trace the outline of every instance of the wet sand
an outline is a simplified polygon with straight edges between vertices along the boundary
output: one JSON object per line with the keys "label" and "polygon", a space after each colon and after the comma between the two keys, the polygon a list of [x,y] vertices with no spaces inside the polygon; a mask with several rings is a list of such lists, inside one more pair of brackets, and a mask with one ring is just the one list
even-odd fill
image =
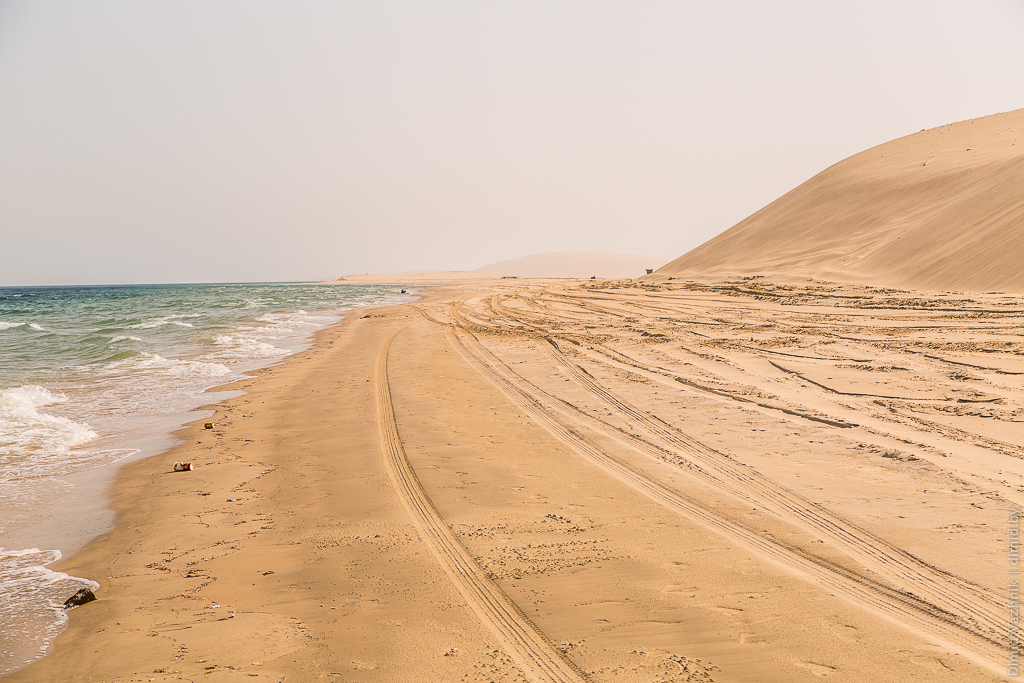
{"label": "wet sand", "polygon": [[[216,429],[192,425],[175,451],[123,467],[113,492],[118,527],[54,569],[100,581],[99,600],[76,609],[51,655],[10,677],[10,681],[754,681],[1003,680],[1007,663],[1008,511],[1024,502],[1021,431],[1024,414],[1024,299],[1001,295],[929,294],[850,286],[776,285],[760,280],[649,285],[602,282],[580,284],[517,280],[465,283],[432,290],[419,304],[373,309],[320,333],[313,348],[227,388],[247,393],[214,406]],[[194,462],[193,472],[171,472],[175,460]]]}

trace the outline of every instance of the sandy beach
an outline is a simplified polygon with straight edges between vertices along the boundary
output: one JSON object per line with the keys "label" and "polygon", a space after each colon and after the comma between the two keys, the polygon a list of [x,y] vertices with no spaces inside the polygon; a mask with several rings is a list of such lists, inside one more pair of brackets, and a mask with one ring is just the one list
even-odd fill
{"label": "sandy beach", "polygon": [[[100,581],[99,600],[75,609],[52,654],[9,677],[10,681],[599,681],[1002,680],[1008,663],[1008,515],[1024,501],[1019,432],[1024,415],[1024,349],[1018,341],[1024,310],[1018,297],[915,292],[813,283],[800,287],[757,280],[676,283],[495,281],[435,287],[418,303],[364,311],[318,334],[315,346],[230,387],[247,393],[215,405],[214,430],[191,424],[176,450],[123,467],[112,495],[117,528],[53,568]],[[171,472],[174,460],[195,463],[193,472]]]}
{"label": "sandy beach", "polygon": [[0,683],[812,683],[992,683],[1020,678],[1020,520],[1024,505],[1024,81],[1024,3],[974,3],[968,12],[914,3],[259,3],[0,3],[0,220],[4,258],[0,274]]}

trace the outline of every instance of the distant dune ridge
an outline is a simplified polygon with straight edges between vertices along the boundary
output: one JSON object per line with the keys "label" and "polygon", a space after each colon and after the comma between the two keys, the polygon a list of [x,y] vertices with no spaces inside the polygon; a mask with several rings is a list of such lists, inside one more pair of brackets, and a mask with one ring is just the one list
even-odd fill
{"label": "distant dune ridge", "polygon": [[351,274],[340,277],[334,282],[361,284],[435,284],[447,282],[477,281],[491,279],[495,275],[473,271],[419,271],[393,274]]}
{"label": "distant dune ridge", "polygon": [[669,277],[753,275],[794,276],[922,289],[983,291],[994,290],[1024,291],[1024,111],[1020,110],[947,125],[894,140],[839,162],[715,238],[659,269],[650,279],[663,281]]}
{"label": "distant dune ridge", "polygon": [[645,275],[645,269],[657,269],[666,263],[665,259],[638,255],[606,253],[553,252],[536,254],[517,259],[502,261],[479,268],[476,272],[489,273],[505,276],[548,278],[589,278],[593,276],[610,279],[635,278]]}

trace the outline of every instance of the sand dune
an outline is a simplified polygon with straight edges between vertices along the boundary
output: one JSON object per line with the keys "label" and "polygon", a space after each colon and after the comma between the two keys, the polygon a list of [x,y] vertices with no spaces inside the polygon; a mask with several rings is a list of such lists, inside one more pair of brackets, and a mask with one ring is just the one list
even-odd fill
{"label": "sand dune", "polygon": [[665,259],[638,255],[606,253],[553,252],[536,254],[516,259],[497,262],[480,268],[477,272],[498,274],[504,276],[510,276],[540,278],[580,278],[585,279],[593,277],[611,279],[636,278],[645,274],[645,269],[657,268],[665,264]]}
{"label": "sand dune", "polygon": [[661,268],[651,279],[686,276],[778,275],[936,290],[1024,291],[1024,109],[922,131],[884,144],[839,162],[722,234]]}

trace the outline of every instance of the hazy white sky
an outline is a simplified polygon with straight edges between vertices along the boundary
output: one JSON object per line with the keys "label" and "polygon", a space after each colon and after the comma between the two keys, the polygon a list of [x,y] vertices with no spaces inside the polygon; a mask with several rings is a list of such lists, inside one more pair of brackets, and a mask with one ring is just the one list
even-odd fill
{"label": "hazy white sky", "polygon": [[860,150],[927,127],[1024,107],[1024,3],[1014,0],[619,2],[448,2],[70,1],[0,1],[0,285],[141,282],[296,280],[331,278],[347,273],[476,268],[490,262],[545,251],[608,251],[674,258],[722,231],[826,167]]}

